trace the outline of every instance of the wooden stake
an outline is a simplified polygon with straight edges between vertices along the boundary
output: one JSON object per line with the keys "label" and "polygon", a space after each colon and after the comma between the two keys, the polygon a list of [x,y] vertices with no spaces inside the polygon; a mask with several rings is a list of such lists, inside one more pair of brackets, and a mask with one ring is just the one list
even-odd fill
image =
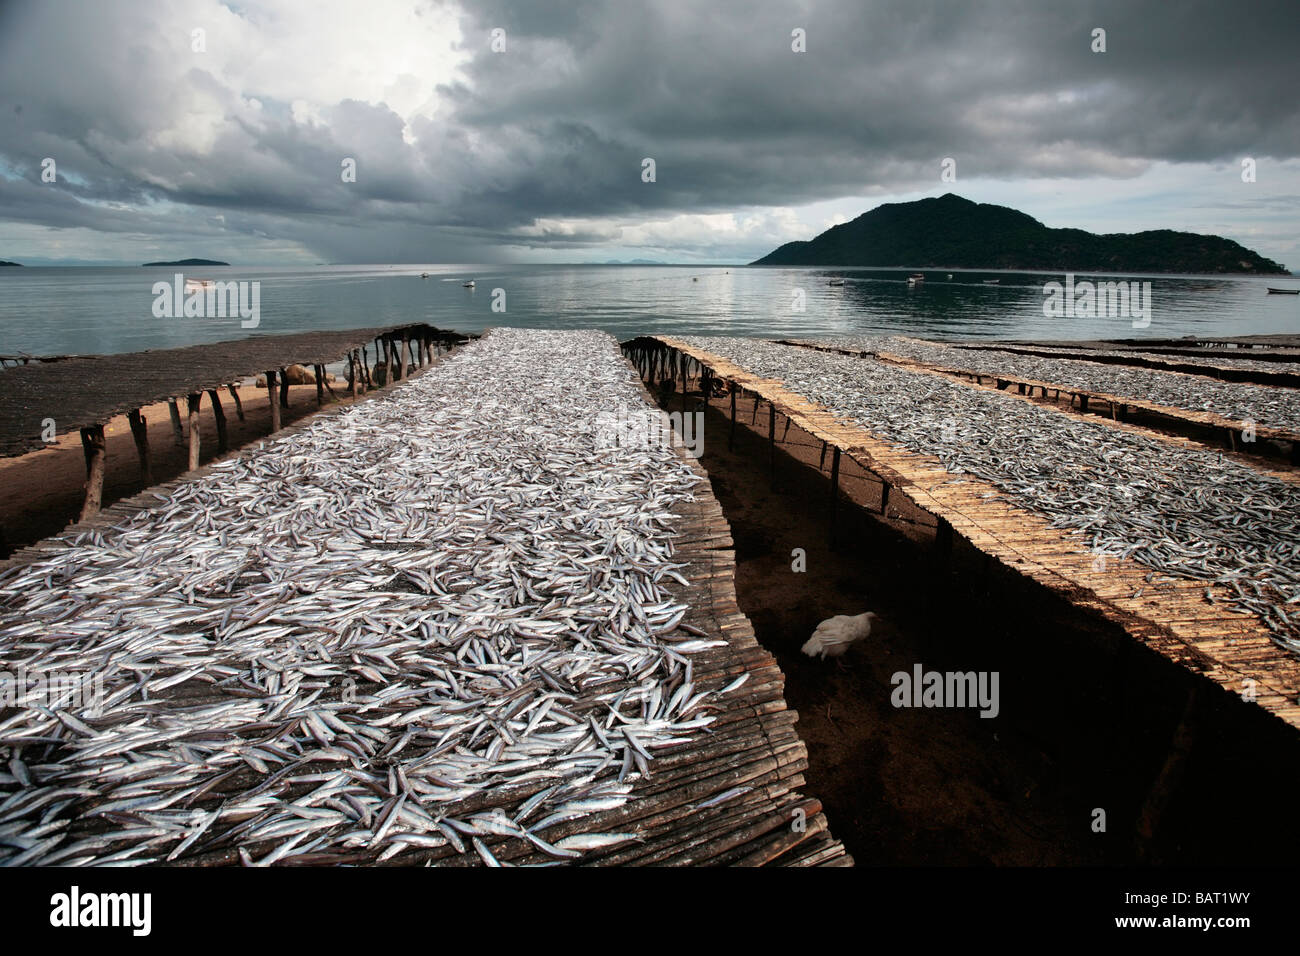
{"label": "wooden stake", "polygon": [[349,351],[349,381],[351,397],[355,400],[358,396],[358,378],[357,359],[355,350]]}
{"label": "wooden stake", "polygon": [[228,388],[235,405],[238,419],[241,422],[245,422],[246,418],[238,392],[238,386],[231,384]]}
{"label": "wooden stake", "polygon": [[267,370],[266,375],[268,394],[268,400],[271,416],[271,433],[279,430],[281,426],[280,409],[276,399],[277,374],[276,370]]}
{"label": "wooden stake", "polygon": [[139,462],[142,482],[145,487],[149,487],[153,485],[148,439],[147,422],[141,413],[141,409],[134,409],[128,413],[128,419],[137,451]]}
{"label": "wooden stake", "polygon": [[880,514],[887,517],[888,504],[891,486],[882,480],[881,504],[880,509]]}
{"label": "wooden stake", "polygon": [[84,501],[79,520],[83,521],[99,513],[101,508],[106,458],[106,444],[102,424],[80,429],[87,469],[87,476]]}
{"label": "wooden stake", "polygon": [[776,412],[774,404],[769,403],[769,478],[771,484],[775,485],[776,448],[775,431]]}
{"label": "wooden stake", "polygon": [[185,436],[176,400],[175,398],[170,398],[168,402],[171,421],[173,428],[175,444],[184,448],[185,442]]}
{"label": "wooden stake", "polygon": [[731,451],[734,447],[737,411],[737,386],[732,382],[730,389],[730,414],[731,418],[728,442],[728,450]]}
{"label": "wooden stake", "polygon": [[201,438],[200,431],[200,407],[201,393],[192,393],[187,396],[189,439],[189,450],[188,467],[190,471],[199,467]]}
{"label": "wooden stake", "polygon": [[225,414],[220,402],[219,393],[217,389],[209,389],[208,393],[213,411],[218,437],[218,454],[224,454],[228,449],[228,440]]}
{"label": "wooden stake", "polygon": [[828,539],[832,548],[834,547],[836,532],[836,516],[838,501],[838,493],[841,449],[836,445],[833,450],[831,475],[829,513],[830,517]]}
{"label": "wooden stake", "polygon": [[287,369],[283,367],[279,368],[280,376],[280,405],[284,408],[289,408],[289,393],[290,383],[288,382]]}
{"label": "wooden stake", "polygon": [[1162,816],[1176,793],[1185,771],[1188,758],[1195,741],[1199,722],[1197,713],[1198,691],[1194,685],[1188,692],[1181,718],[1166,753],[1165,760],[1145,799],[1136,827],[1138,857],[1142,862],[1150,861],[1155,851],[1155,838]]}
{"label": "wooden stake", "polygon": [[316,363],[313,367],[316,383],[316,387],[318,407],[323,407],[324,401],[324,367]]}

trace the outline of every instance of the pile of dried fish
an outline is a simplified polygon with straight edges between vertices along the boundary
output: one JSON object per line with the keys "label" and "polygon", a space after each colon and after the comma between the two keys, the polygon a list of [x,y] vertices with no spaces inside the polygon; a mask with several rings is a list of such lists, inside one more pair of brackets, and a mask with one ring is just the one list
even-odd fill
{"label": "pile of dried fish", "polygon": [[1034,380],[1060,385],[1061,389],[1105,393],[1189,411],[1209,412],[1234,421],[1245,421],[1300,433],[1300,390],[1226,381],[1138,367],[1106,365],[1074,359],[1041,357],[1014,353],[985,352],[894,336],[819,336],[817,343],[874,353],[885,352],[911,360],[985,375]]}
{"label": "pile of dried fish", "polygon": [[655,750],[682,743],[711,721],[703,706],[713,694],[694,684],[690,653],[720,644],[678,627],[686,608],[669,595],[684,580],[673,560],[674,507],[690,499],[698,477],[670,447],[595,443],[591,424],[612,411],[646,407],[635,376],[603,333],[500,330],[459,351],[414,380],[232,460],[110,528],[76,535],[66,549],[0,574],[0,669],[11,675],[73,675],[95,691],[80,698],[55,681],[19,687],[19,706],[0,709],[0,862],[11,864],[141,863],[172,860],[325,862],[338,855],[371,860],[452,848],[497,863],[487,843],[514,836],[559,861],[635,838],[637,834],[574,832],[573,821],[633,800],[632,784],[651,770]]}
{"label": "pile of dried fish", "polygon": [[1092,553],[1131,559],[1159,573],[1221,585],[1229,591],[1229,604],[1263,619],[1278,644],[1300,654],[1300,487],[1206,449],[1177,446],[1099,422],[1069,416],[990,390],[985,390],[871,359],[749,339],[685,336],[686,343],[721,356],[759,376],[781,380],[789,388],[898,447],[937,458],[953,475],[972,474],[1002,490],[1006,501],[1049,517],[1053,525],[1088,537]]}
{"label": "pile of dried fish", "polygon": [[[1203,368],[1206,374],[1212,376],[1217,368],[1223,368],[1279,374],[1300,375],[1300,363],[1274,360],[1267,360],[1219,356],[1209,357],[1193,354],[1150,352],[1133,348],[1117,349],[1057,347],[1033,345],[1033,351],[1049,353],[1054,357],[1084,360],[1110,358],[1127,360],[1139,359],[1154,362]],[[953,344],[960,348],[968,350],[989,351],[991,347],[983,343],[966,342]],[[993,350],[1004,354],[1008,350],[999,350],[993,346]]]}

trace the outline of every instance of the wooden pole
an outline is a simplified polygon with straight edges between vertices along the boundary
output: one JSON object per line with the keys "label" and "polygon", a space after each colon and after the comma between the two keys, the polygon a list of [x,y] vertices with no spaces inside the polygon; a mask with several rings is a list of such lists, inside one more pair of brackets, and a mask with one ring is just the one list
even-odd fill
{"label": "wooden pole", "polygon": [[819,461],[819,472],[824,468],[824,464],[827,448],[827,442],[823,440],[821,449],[821,453]]}
{"label": "wooden pole", "polygon": [[99,513],[101,508],[106,458],[106,444],[102,424],[80,429],[87,469],[87,476],[84,501],[79,520],[83,521]]}
{"label": "wooden pole", "polygon": [[833,449],[831,476],[829,511],[830,518],[828,539],[833,549],[836,531],[836,516],[837,508],[841,449],[836,445]]}
{"label": "wooden pole", "polygon": [[148,439],[147,422],[141,413],[141,409],[134,409],[128,413],[128,418],[139,460],[142,483],[146,488],[153,485]]}
{"label": "wooden pole", "polygon": [[737,386],[733,382],[730,387],[730,414],[731,418],[728,442],[728,450],[731,451],[734,447],[737,411]]}
{"label": "wooden pole", "polygon": [[238,386],[231,384],[228,388],[235,405],[238,419],[241,422],[245,422],[246,418],[238,392]]}
{"label": "wooden pole", "polygon": [[286,368],[282,367],[279,369],[280,375],[280,405],[284,408],[289,408],[289,382]]}
{"label": "wooden pole", "polygon": [[882,480],[882,486],[881,499],[880,514],[887,517],[887,512],[891,486],[888,482]]}
{"label": "wooden pole", "polygon": [[218,438],[218,454],[224,454],[228,449],[228,439],[225,414],[220,402],[219,393],[217,389],[209,389],[208,393],[213,412]]}
{"label": "wooden pole", "polygon": [[268,393],[268,400],[271,416],[271,433],[279,430],[281,426],[280,409],[276,399],[277,383],[277,372],[269,369],[266,373],[266,378]]}
{"label": "wooden pole", "polygon": [[776,451],[775,428],[776,418],[775,405],[769,402],[769,479],[771,484],[775,484]]}
{"label": "wooden pole", "polygon": [[351,397],[355,400],[358,396],[358,364],[355,349],[349,352],[349,381]]}
{"label": "wooden pole", "polygon": [[185,442],[185,436],[175,397],[168,400],[170,416],[173,429],[175,444],[184,448]]}
{"label": "wooden pole", "polygon": [[1198,691],[1194,685],[1188,692],[1181,718],[1166,753],[1165,760],[1145,799],[1136,827],[1138,859],[1149,863],[1155,852],[1155,835],[1159,829],[1159,823],[1166,809],[1179,789],[1179,784],[1184,776],[1189,755],[1196,739],[1199,722],[1197,711]]}
{"label": "wooden pole", "polygon": [[317,364],[313,366],[315,376],[318,407],[323,407],[324,401],[324,366]]}
{"label": "wooden pole", "polygon": [[201,437],[200,432],[200,407],[201,393],[190,393],[187,397],[188,420],[189,430],[189,449],[188,466],[189,470],[194,470],[199,466]]}

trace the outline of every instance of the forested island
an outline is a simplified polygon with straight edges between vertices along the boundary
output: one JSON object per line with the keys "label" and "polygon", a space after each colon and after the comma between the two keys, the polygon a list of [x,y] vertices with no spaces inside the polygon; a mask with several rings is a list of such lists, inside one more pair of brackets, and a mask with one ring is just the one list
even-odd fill
{"label": "forested island", "polygon": [[787,243],[753,264],[757,265],[919,267],[1079,272],[1288,274],[1283,266],[1223,237],[1159,229],[1131,234],[1095,234],[1080,229],[1050,228],[1025,213],[1003,206],[976,203],[953,194],[913,202],[881,205],[849,222],[837,225],[811,240]]}
{"label": "forested island", "polygon": [[186,266],[229,266],[229,262],[198,258],[191,258],[182,260],[144,263],[142,267],[163,267]]}

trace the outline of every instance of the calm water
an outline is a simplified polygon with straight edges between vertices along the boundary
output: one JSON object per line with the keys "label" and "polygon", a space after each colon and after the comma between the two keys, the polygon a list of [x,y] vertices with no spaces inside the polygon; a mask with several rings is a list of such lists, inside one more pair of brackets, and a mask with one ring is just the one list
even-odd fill
{"label": "calm water", "polygon": [[[1151,277],[1153,306],[1150,327],[1134,330],[1130,318],[1045,318],[1043,284],[1062,275],[956,271],[926,270],[926,283],[910,289],[904,280],[911,270],[642,266],[442,266],[328,266],[288,269],[202,268],[0,268],[0,354],[64,354],[111,353],[178,346],[265,334],[423,322],[460,331],[478,331],[493,325],[560,328],[597,327],[625,340],[637,334],[804,335],[856,332],[898,332],[935,337],[1054,338],[1153,337],[1300,332],[1300,297],[1267,295],[1266,285],[1300,287],[1297,278]],[[260,281],[260,326],[243,330],[237,318],[155,318],[153,283],[170,280],[178,270],[197,278]],[[505,290],[505,313],[492,312],[493,289]],[[794,311],[794,289],[804,289],[804,311]],[[844,278],[844,286],[829,286],[830,277]],[[477,281],[473,291],[460,284],[470,277]]]}

